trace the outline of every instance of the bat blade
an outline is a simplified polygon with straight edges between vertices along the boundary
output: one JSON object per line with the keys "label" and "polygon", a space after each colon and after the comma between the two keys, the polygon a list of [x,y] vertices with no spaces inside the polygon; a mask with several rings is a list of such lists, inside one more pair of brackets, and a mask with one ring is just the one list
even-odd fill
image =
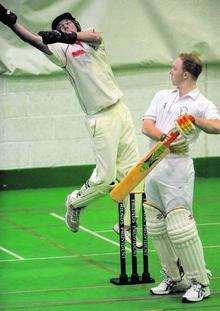
{"label": "bat blade", "polygon": [[129,172],[114,188],[110,193],[111,198],[116,201],[119,202],[123,201],[128,194],[149,174],[152,170],[169,152],[169,147],[172,142],[176,139],[179,134],[176,130],[170,133],[168,138],[166,138],[163,142],[159,142],[146,154],[141,158]]}

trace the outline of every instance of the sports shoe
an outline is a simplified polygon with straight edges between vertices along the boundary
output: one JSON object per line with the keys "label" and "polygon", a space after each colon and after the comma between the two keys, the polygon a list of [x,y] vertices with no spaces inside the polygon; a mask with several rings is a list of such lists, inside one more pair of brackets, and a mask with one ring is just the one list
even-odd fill
{"label": "sports shoe", "polygon": [[154,295],[166,295],[174,293],[182,292],[186,291],[189,287],[189,285],[185,278],[184,278],[180,281],[174,281],[172,278],[168,277],[162,281],[157,287],[154,287],[150,289],[150,293]]}
{"label": "sports shoe", "polygon": [[74,208],[72,204],[71,203],[73,196],[77,194],[78,191],[74,191],[74,192],[67,196],[66,204],[66,208],[65,221],[67,226],[71,231],[76,232],[79,230],[79,226],[80,214],[82,207],[80,207]]}
{"label": "sports shoe", "polygon": [[209,287],[207,285],[206,287],[197,282],[192,282],[190,287],[183,296],[182,298],[182,302],[185,303],[197,302],[201,301],[206,298],[207,298],[211,295]]}
{"label": "sports shoe", "polygon": [[[131,243],[131,233],[129,229],[125,229],[125,239],[130,245]],[[136,237],[136,247],[139,249],[141,249],[143,246],[142,242]],[[113,228],[114,231],[118,234],[119,234],[119,225],[117,224],[115,224]]]}

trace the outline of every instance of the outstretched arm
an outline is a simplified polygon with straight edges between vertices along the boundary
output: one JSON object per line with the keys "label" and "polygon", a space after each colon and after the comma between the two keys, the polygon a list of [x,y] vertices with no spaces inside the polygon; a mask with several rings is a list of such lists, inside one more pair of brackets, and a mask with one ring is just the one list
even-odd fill
{"label": "outstretched arm", "polygon": [[80,40],[89,43],[91,43],[97,46],[102,42],[102,38],[100,33],[94,30],[90,30],[78,32],[70,32],[68,33],[60,31],[55,30],[51,31],[42,31],[37,34],[34,34],[25,27],[17,23],[17,18],[16,14],[7,9],[0,4],[0,21],[12,29],[17,35],[19,37],[24,41],[35,47],[41,51],[47,54],[52,54],[47,45],[47,44],[51,44],[59,42],[70,44],[75,44],[76,40]]}
{"label": "outstretched arm", "polygon": [[17,22],[17,18],[16,14],[7,9],[2,5],[0,3],[0,21],[10,28],[19,37],[24,41],[35,47],[43,52],[48,54],[52,54],[47,46],[43,43],[42,38],[41,36],[34,34],[31,32],[26,28],[18,23]]}
{"label": "outstretched arm", "polygon": [[11,27],[11,28],[17,35],[19,37],[24,41],[35,47],[41,51],[47,54],[52,54],[52,53],[49,49],[46,44],[44,44],[41,36],[36,34],[34,34],[28,30],[28,29],[21,25],[17,23],[16,24]]}

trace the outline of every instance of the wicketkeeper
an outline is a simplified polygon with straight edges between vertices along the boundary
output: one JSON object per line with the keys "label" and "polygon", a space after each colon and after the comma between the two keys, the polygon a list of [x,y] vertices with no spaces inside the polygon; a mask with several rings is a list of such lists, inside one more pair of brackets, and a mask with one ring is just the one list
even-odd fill
{"label": "wicketkeeper", "polygon": [[157,92],[144,116],[143,125],[143,133],[151,138],[152,143],[166,137],[171,129],[176,126],[182,134],[170,147],[171,153],[158,164],[146,178],[146,195],[147,199],[146,210],[148,232],[151,236],[166,278],[156,287],[151,288],[151,293],[155,295],[165,295],[177,292],[185,292],[182,298],[182,302],[198,302],[210,296],[209,278],[205,263],[202,245],[198,233],[193,215],[192,204],[193,199],[194,173],[193,161],[189,155],[189,146],[195,142],[198,137],[200,130],[212,134],[220,134],[220,118],[216,106],[201,93],[196,84],[198,78],[202,70],[202,62],[196,54],[181,53],[175,61],[170,72],[170,76],[173,84],[176,88],[172,90],[164,90]]}
{"label": "wicketkeeper", "polygon": [[[134,126],[130,112],[121,99],[123,95],[116,82],[107,57],[101,34],[93,29],[82,31],[81,26],[77,20],[68,12],[60,15],[54,19],[51,25],[52,29],[48,31],[41,31],[37,34],[34,34],[25,27],[17,23],[17,15],[0,4],[0,21],[6,25],[24,41],[28,43],[44,53],[53,62],[59,66],[64,70],[76,92],[80,105],[86,116],[86,121],[93,145],[96,162],[96,167],[88,181],[82,186],[80,190],[76,190],[69,194],[66,201],[66,223],[70,230],[77,232],[79,228],[79,218],[81,210],[85,207],[93,200],[107,193],[114,187],[115,183],[123,178],[129,170],[139,158]],[[129,227],[130,229],[129,203],[127,199],[125,200],[126,210],[125,218],[126,230],[126,237],[129,242],[130,236]],[[118,225],[116,224],[113,229],[118,232]],[[141,247],[139,240],[136,246]]]}

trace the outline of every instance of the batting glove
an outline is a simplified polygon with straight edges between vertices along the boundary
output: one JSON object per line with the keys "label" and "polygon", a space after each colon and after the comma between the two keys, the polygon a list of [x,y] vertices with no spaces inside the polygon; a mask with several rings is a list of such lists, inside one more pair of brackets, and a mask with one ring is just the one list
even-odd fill
{"label": "batting glove", "polygon": [[194,124],[195,122],[195,118],[191,115],[181,115],[175,122],[175,124],[182,135],[184,137],[188,140],[190,140],[195,136],[196,132],[196,128]]}
{"label": "batting glove", "polygon": [[170,152],[176,154],[187,154],[189,150],[189,144],[187,140],[187,139],[180,135],[175,141],[171,143],[169,149],[170,147]]}

